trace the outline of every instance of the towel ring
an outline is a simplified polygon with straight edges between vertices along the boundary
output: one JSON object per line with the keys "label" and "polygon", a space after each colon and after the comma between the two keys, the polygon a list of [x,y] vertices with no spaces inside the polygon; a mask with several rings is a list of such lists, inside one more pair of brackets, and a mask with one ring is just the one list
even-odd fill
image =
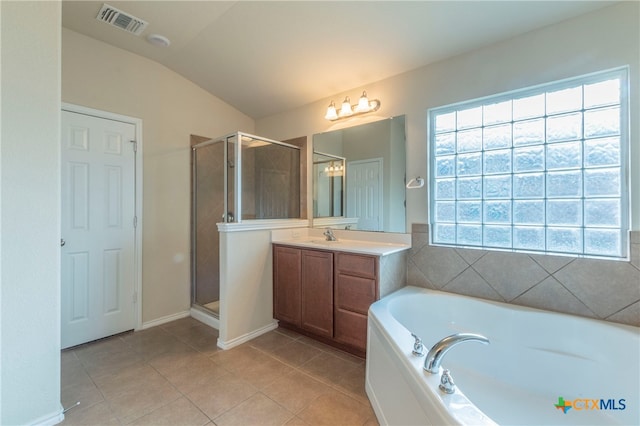
{"label": "towel ring", "polygon": [[423,187],[425,182],[423,178],[419,176],[417,177],[412,179],[406,184],[406,188],[409,189],[415,189]]}

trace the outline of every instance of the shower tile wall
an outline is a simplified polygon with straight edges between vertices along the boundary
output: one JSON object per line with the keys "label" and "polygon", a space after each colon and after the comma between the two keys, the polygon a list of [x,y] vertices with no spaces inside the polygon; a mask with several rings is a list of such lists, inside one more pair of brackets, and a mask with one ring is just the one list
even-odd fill
{"label": "shower tile wall", "polygon": [[407,276],[407,284],[520,305],[633,325],[640,326],[640,231],[632,231],[631,236],[631,261],[585,259],[568,257],[440,247],[429,245],[428,224],[412,224],[412,248],[409,253]]}
{"label": "shower tile wall", "polygon": [[243,161],[242,219],[296,218],[300,217],[300,151],[275,145],[268,145],[252,149],[243,150]]}
{"label": "shower tile wall", "polygon": [[[307,182],[307,154],[308,150],[307,137],[304,136],[282,141],[295,146],[300,147],[300,160],[299,162],[300,176],[299,182]],[[299,188],[300,197],[299,218],[307,218],[307,187]]]}
{"label": "shower tile wall", "polygon": [[242,214],[241,218],[244,220],[251,220],[256,219],[256,153],[257,149],[245,149],[242,153],[242,190],[241,194],[242,198]]}
{"label": "shower tile wall", "polygon": [[400,252],[385,256],[380,257],[380,297],[383,297],[405,286],[407,281],[407,252],[405,251]]}

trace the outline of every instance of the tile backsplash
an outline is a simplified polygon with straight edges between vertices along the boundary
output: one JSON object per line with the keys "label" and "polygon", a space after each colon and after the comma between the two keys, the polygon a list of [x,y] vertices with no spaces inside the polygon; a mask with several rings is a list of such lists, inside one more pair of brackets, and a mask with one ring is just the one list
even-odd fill
{"label": "tile backsplash", "polygon": [[520,305],[632,325],[640,327],[640,231],[632,231],[631,236],[631,252],[630,261],[617,261],[556,256],[441,247],[429,245],[428,224],[412,224],[412,245],[407,262],[407,284]]}

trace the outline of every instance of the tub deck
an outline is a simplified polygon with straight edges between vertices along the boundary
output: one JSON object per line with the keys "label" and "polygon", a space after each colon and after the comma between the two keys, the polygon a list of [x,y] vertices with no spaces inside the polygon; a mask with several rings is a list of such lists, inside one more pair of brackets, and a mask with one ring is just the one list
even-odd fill
{"label": "tub deck", "polygon": [[[406,287],[372,305],[369,314],[369,340],[367,366],[367,391],[381,423],[394,424],[588,424],[638,424],[640,420],[640,328],[493,302],[413,287]],[[412,356],[413,339],[409,333],[414,333],[421,337],[427,349],[443,337],[460,332],[483,334],[491,340],[490,346],[467,341],[451,349],[444,357],[442,367],[449,369],[457,386],[456,394],[446,395],[438,390],[439,376],[421,371],[424,359]],[[559,397],[576,404],[565,413],[556,407]]]}

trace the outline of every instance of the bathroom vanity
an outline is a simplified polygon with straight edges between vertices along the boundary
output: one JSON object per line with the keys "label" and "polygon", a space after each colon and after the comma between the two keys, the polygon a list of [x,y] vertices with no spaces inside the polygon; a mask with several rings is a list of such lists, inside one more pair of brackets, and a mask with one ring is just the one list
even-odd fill
{"label": "bathroom vanity", "polygon": [[359,356],[364,356],[366,351],[367,325],[367,313],[370,305],[380,298],[404,286],[406,282],[406,250],[410,248],[409,243],[396,243],[355,240],[326,241],[320,236],[287,240],[273,241],[273,284],[274,298],[273,302],[274,318],[279,321],[280,326],[291,329]]}

